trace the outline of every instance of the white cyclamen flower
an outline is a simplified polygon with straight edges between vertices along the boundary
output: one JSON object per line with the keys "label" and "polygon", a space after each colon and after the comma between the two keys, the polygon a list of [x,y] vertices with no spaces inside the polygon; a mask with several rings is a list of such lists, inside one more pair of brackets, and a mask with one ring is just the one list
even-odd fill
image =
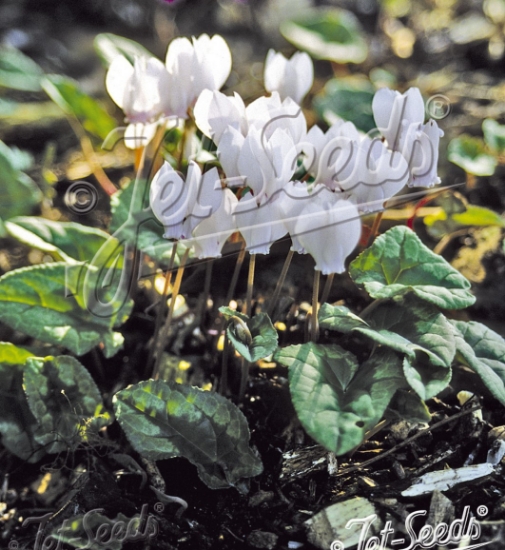
{"label": "white cyclamen flower", "polygon": [[406,137],[412,125],[416,127],[424,122],[424,115],[425,111],[424,104],[421,94],[418,88],[411,88],[403,94],[386,88],[382,88],[375,93],[372,104],[373,115],[378,129],[386,139],[389,148],[395,151],[402,151]]}
{"label": "white cyclamen flower", "polygon": [[321,271],[325,276],[334,273],[341,273],[345,271],[345,260],[358,244],[361,233],[361,222],[359,213],[355,205],[349,201],[342,199],[340,195],[329,191],[322,186],[316,186],[310,199],[299,213],[291,235],[296,238],[300,246],[313,257],[316,263],[315,269]]}
{"label": "white cyclamen flower", "polygon": [[297,52],[288,60],[282,54],[270,49],[266,58],[264,75],[265,89],[269,92],[278,92],[282,101],[288,97],[300,104],[312,86],[314,75],[313,64],[311,59],[307,53],[301,52]]}
{"label": "white cyclamen flower", "polygon": [[223,194],[217,169],[213,168],[202,175],[199,165],[191,161],[189,165],[187,177],[185,182],[169,163],[165,163],[152,180],[150,192],[150,205],[156,217],[163,225],[165,230],[164,237],[168,239],[186,239],[191,237],[194,230],[202,221],[207,219],[218,210],[222,202]]}
{"label": "white cyclamen flower", "polygon": [[228,189],[222,189],[221,193],[222,197],[220,206],[213,214],[201,221],[193,231],[193,237],[188,241],[188,245],[192,245],[195,250],[195,256],[200,259],[220,257],[222,249],[226,241],[231,234],[236,231],[235,220],[232,215],[236,206],[238,201],[234,194]]}
{"label": "white cyclamen flower", "polygon": [[197,38],[193,37],[191,42],[188,38],[176,38],[169,45],[166,57],[166,66],[170,79],[170,85],[166,93],[170,95],[171,114],[187,119],[187,110],[199,96],[203,90],[218,90],[223,86],[231,71],[232,62],[231,53],[225,40],[219,35],[214,35],[211,39],[206,33]]}

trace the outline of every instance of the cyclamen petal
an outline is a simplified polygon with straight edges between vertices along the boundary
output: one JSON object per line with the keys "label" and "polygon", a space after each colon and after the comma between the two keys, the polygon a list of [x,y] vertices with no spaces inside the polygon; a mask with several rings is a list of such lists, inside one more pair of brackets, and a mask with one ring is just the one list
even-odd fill
{"label": "cyclamen petal", "polygon": [[442,182],[437,174],[437,170],[439,153],[439,142],[444,133],[438,126],[436,121],[430,119],[426,124],[417,128],[412,130],[406,142],[403,154],[407,161],[411,172],[411,177],[409,183],[409,187],[431,187]]}
{"label": "cyclamen petal", "polygon": [[245,106],[241,97],[236,94],[232,97],[228,97],[218,91],[204,90],[200,95],[194,107],[194,114],[197,127],[208,137],[218,145],[224,132],[230,127],[234,128],[245,133],[247,130],[247,124],[245,118]]}
{"label": "cyclamen petal", "polygon": [[225,40],[219,35],[214,35],[211,39],[208,35],[204,34],[197,39],[193,37],[193,44],[196,62],[195,69],[195,78],[194,82],[195,98],[205,89],[215,90],[221,88],[226,81],[231,71],[232,65],[232,59],[230,50]]}
{"label": "cyclamen petal", "polygon": [[182,118],[187,118],[187,110],[196,97],[193,82],[194,77],[195,55],[194,47],[187,38],[176,38],[170,44],[168,48],[165,62],[168,73],[170,76],[170,85],[166,91],[170,98],[171,114],[178,116]]}
{"label": "cyclamen petal", "polygon": [[124,108],[125,91],[134,71],[133,67],[124,56],[119,55],[114,58],[110,65],[106,75],[106,89],[113,101],[122,109]]}
{"label": "cyclamen petal", "polygon": [[295,226],[294,233],[300,244],[306,251],[312,255],[316,263],[315,269],[321,271],[325,276],[334,273],[341,273],[345,271],[345,260],[358,244],[361,233],[361,220],[356,206],[349,201],[344,200],[338,199],[331,202],[326,200],[314,200],[308,201],[306,206],[301,211]]}
{"label": "cyclamen petal", "polygon": [[220,257],[222,249],[227,240],[236,230],[235,221],[232,215],[235,207],[238,201],[234,194],[228,189],[222,189],[221,192],[220,206],[211,216],[205,219],[197,226],[193,232],[193,237],[187,243],[193,245],[195,250],[195,256],[200,259]]}
{"label": "cyclamen petal", "polygon": [[269,50],[265,63],[265,71],[264,75],[265,89],[270,92],[278,92],[280,96],[283,100],[289,97],[299,104],[301,102],[310,89],[313,83],[313,65],[311,59],[306,53],[296,52],[289,61],[281,53],[277,53],[273,50]]}

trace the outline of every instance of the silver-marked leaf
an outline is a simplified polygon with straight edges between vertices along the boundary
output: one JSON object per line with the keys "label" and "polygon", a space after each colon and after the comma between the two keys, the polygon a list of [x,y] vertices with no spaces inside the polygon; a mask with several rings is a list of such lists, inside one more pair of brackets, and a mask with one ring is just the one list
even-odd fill
{"label": "silver-marked leaf", "polygon": [[441,369],[428,364],[424,364],[420,361],[412,362],[409,358],[405,357],[403,363],[403,368],[406,380],[411,387],[421,399],[426,400],[436,396],[448,386],[451,380],[452,374],[451,368]]}
{"label": "silver-marked leaf", "polygon": [[107,242],[110,249],[110,253],[112,258],[109,264],[116,262],[116,266],[119,270],[123,264],[123,257],[117,250],[119,242],[102,230],[73,222],[57,222],[38,217],[16,217],[5,223],[6,229],[15,238],[27,245],[47,253],[59,260],[71,263],[75,261],[81,262],[86,261],[91,262],[98,251]]}
{"label": "silver-marked leaf", "polygon": [[445,317],[434,307],[408,295],[403,302],[386,302],[378,304],[367,319],[369,323],[355,315],[343,306],[332,306],[326,303],[321,306],[319,317],[321,327],[339,331],[347,334],[352,332],[365,336],[378,344],[407,355],[411,360],[415,360],[417,354],[421,352],[427,355],[432,363],[437,366],[450,367],[455,354],[455,344],[452,329]]}
{"label": "silver-marked leaf", "polygon": [[390,298],[412,292],[422,299],[442,308],[451,309],[460,309],[470,306],[476,301],[470,290],[470,282],[445,260],[425,246],[413,231],[404,226],[396,226],[377,238],[371,247],[362,252],[350,265],[350,275],[356,283],[364,285],[368,293],[374,298]]}
{"label": "silver-marked leaf", "polygon": [[210,487],[216,489],[234,486],[241,490],[245,487],[245,479],[262,473],[262,463],[249,447],[249,431],[245,417],[233,403],[221,395],[185,385],[169,384],[160,380],[150,380],[130,386],[116,394],[113,401],[115,413],[121,426],[135,450],[148,459],[155,460],[184,457],[197,467],[200,478]]}
{"label": "silver-marked leaf", "polygon": [[49,453],[59,452],[73,447],[79,443],[98,436],[98,429],[113,422],[111,414],[104,410],[102,399],[99,391],[91,376],[84,366],[71,356],[52,357],[43,358],[32,357],[27,359],[23,375],[23,385],[30,410],[39,425],[34,433],[34,439]]}
{"label": "silver-marked leaf", "polygon": [[477,373],[493,396],[505,406],[505,340],[499,335],[481,323],[476,322],[450,321],[454,329],[458,359]]}
{"label": "silver-marked leaf", "polygon": [[[397,389],[407,386],[401,370],[401,359],[393,352],[381,350],[360,366],[350,383],[344,388],[334,373],[341,365],[345,369],[356,360],[352,354],[335,345],[319,345],[311,342],[279,349],[273,358],[289,369],[289,381],[292,400],[299,419],[307,433],[320,444],[339,455],[345,454],[361,443],[367,430],[373,427],[380,419]],[[348,361],[341,360],[343,356],[348,356]]]}
{"label": "silver-marked leaf", "polygon": [[411,390],[400,389],[396,393],[386,411],[385,418],[395,421],[406,421],[412,423],[428,423],[431,419],[431,415],[425,403],[416,393]]}
{"label": "silver-marked leaf", "polygon": [[466,172],[478,176],[492,176],[497,166],[497,160],[494,155],[489,152],[484,142],[481,138],[463,134],[451,140],[447,149],[447,156],[448,160],[462,168]]}
{"label": "silver-marked leaf", "polygon": [[5,448],[22,459],[31,462],[36,462],[46,453],[34,439],[34,433],[37,428],[37,423],[27,404],[22,382],[24,364],[28,358],[34,356],[29,351],[18,347],[11,343],[0,342],[0,432],[2,436],[2,443]]}
{"label": "silver-marked leaf", "polygon": [[[42,341],[66,347],[78,356],[86,353],[99,344],[103,344],[105,356],[110,357],[122,347],[123,339],[122,334],[112,331],[113,327],[123,323],[127,317],[131,302],[126,303],[116,314],[109,314],[108,293],[107,281],[99,279],[100,273],[96,270],[91,270],[91,286],[86,292],[83,285],[86,274],[90,269],[84,264],[57,263],[43,264],[11,271],[0,278],[0,320],[13,328]],[[95,298],[98,293],[104,304],[102,317],[89,310],[89,295]],[[121,270],[113,270],[113,273],[119,276]]]}
{"label": "silver-marked leaf", "polygon": [[278,343],[278,334],[269,317],[266,313],[261,313],[250,318],[243,314],[234,311],[226,307],[221,307],[220,312],[224,315],[228,322],[227,329],[227,336],[235,348],[247,361],[254,362],[264,358],[270,355],[277,349]]}

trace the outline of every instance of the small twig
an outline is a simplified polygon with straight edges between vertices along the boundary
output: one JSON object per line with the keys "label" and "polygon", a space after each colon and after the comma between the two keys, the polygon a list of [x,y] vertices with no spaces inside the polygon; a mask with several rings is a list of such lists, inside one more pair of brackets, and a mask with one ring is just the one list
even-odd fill
{"label": "small twig", "polygon": [[323,303],[327,302],[331,288],[334,278],[335,273],[330,273],[327,277],[321,298],[320,302],[323,304]]}
{"label": "small twig", "polygon": [[270,302],[269,306],[267,310],[267,314],[271,317],[274,312],[275,308],[277,302],[285,280],[294,252],[291,248],[287,255],[279,278],[273,295]]}
{"label": "small twig", "polygon": [[312,300],[312,305],[311,328],[311,333],[310,338],[312,342],[316,342],[318,335],[318,304],[319,290],[320,276],[321,272],[315,268],[314,273],[313,291]]}
{"label": "small twig", "polygon": [[336,475],[344,475],[364,468],[392,454],[398,450],[408,445],[417,439],[428,433],[464,416],[472,413],[477,410],[481,409],[480,405],[461,412],[440,421],[433,425],[419,432],[413,436],[396,445],[392,448],[385,452],[360,464],[347,468],[337,473]]}

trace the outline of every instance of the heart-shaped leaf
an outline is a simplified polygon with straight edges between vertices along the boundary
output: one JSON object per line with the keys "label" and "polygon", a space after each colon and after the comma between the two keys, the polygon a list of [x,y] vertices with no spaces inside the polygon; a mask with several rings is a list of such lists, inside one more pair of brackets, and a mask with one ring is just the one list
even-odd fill
{"label": "heart-shaped leaf", "polygon": [[168,384],[160,380],[150,380],[130,386],[114,395],[114,409],[118,420],[134,449],[147,459],[156,460],[183,457],[187,459],[197,467],[200,479],[213,489],[235,486],[240,489],[244,487],[244,479],[258,475],[262,470],[261,460],[248,448],[249,432],[246,419],[239,409],[231,402],[221,395],[185,385]]}
{"label": "heart-shaped leaf", "polygon": [[413,362],[405,356],[403,364],[403,368],[406,380],[411,387],[422,400],[427,400],[437,395],[441,392],[449,385],[452,376],[452,372],[451,368],[441,369],[428,364],[424,364],[419,361]]}
{"label": "heart-shaped leaf", "polygon": [[[356,358],[350,353],[335,345],[321,345],[310,342],[302,345],[290,346],[278,350],[273,358],[280,363],[289,368],[289,381],[292,400],[299,419],[307,433],[319,443],[339,455],[345,454],[361,443],[367,430],[371,428],[379,421],[396,390],[407,385],[401,370],[401,360],[394,352],[381,350],[360,366],[353,378],[346,386],[341,383],[342,377],[334,375],[338,370],[349,372],[357,362]],[[348,375],[343,376],[347,383]]]}
{"label": "heart-shaped leaf", "polygon": [[227,329],[227,335],[236,350],[248,361],[254,362],[264,358],[270,355],[277,349],[278,343],[278,334],[269,317],[266,313],[261,313],[251,318],[245,315],[225,307],[221,307],[219,311],[223,314],[228,322]]}
{"label": "heart-shaped leaf", "polygon": [[485,119],[482,124],[482,128],[486,144],[493,150],[500,154],[505,152],[505,125],[500,124],[496,121],[492,119]]}
{"label": "heart-shaped leaf", "polygon": [[23,385],[30,410],[37,422],[38,426],[34,433],[34,440],[45,448],[46,453],[54,453],[71,448],[79,442],[89,440],[93,435],[98,438],[98,429],[112,422],[112,416],[104,410],[101,395],[89,373],[76,359],[70,356],[60,356],[41,358],[33,357],[27,359],[23,376]]}
{"label": "heart-shaped leaf", "polygon": [[465,134],[451,140],[448,147],[447,154],[449,161],[459,166],[468,173],[478,176],[489,176],[494,173],[497,163],[496,158],[487,151],[485,144],[481,138],[469,136]]}
{"label": "heart-shaped leaf", "polygon": [[445,260],[425,246],[413,231],[404,226],[396,226],[377,238],[372,245],[358,256],[350,265],[350,275],[356,283],[363,284],[368,293],[374,298],[390,298],[412,292],[422,299],[442,308],[451,309],[460,309],[470,306],[476,301],[470,290],[470,282]]}
{"label": "heart-shaped leaf", "polygon": [[417,299],[408,297],[402,302],[387,302],[378,304],[367,318],[368,322],[353,314],[346,307],[323,304],[320,309],[319,318],[321,327],[339,331],[347,334],[353,332],[361,334],[377,343],[407,355],[411,360],[415,360],[417,353],[422,352],[428,356],[433,365],[445,367],[450,366],[455,354],[455,346],[452,328],[442,314],[435,308]]}
{"label": "heart-shaped leaf", "polygon": [[454,329],[458,358],[466,365],[476,372],[494,397],[505,406],[505,340],[499,335],[481,323],[476,322],[450,321]]}

